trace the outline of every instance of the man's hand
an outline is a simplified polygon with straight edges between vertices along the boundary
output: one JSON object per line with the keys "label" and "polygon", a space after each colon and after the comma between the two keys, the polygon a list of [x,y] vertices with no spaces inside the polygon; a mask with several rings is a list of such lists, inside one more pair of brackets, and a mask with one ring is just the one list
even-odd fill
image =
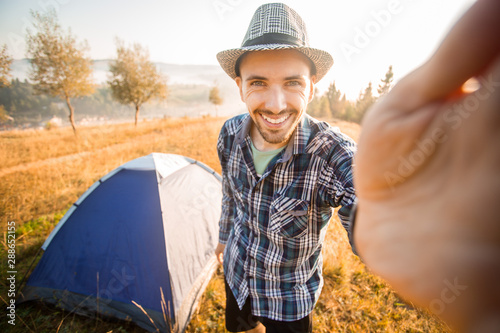
{"label": "man's hand", "polygon": [[[434,56],[421,67],[400,81],[393,90],[371,109],[365,118],[356,156],[354,173],[358,202],[358,209],[354,238],[357,249],[367,266],[384,278],[404,297],[433,311],[456,328],[481,332],[492,332],[500,328],[500,45],[500,1],[484,0],[477,2],[454,27]],[[465,95],[460,89],[466,80],[475,75],[482,85],[474,92]]]}
{"label": "man's hand", "polygon": [[225,247],[225,244],[218,243],[218,244],[215,250],[215,254],[220,264],[224,263],[223,262],[223,255]]}

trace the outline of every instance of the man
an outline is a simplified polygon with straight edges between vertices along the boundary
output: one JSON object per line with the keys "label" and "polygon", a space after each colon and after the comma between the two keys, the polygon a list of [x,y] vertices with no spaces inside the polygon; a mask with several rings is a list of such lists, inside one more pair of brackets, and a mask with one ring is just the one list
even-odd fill
{"label": "man", "polygon": [[[416,304],[428,308],[456,329],[465,332],[500,332],[500,69],[500,0],[481,0],[476,2],[451,30],[434,55],[423,65],[399,82],[388,95],[371,109],[365,117],[356,158],[355,177],[358,205],[354,238],[359,254],[368,267],[385,279],[402,295]],[[466,93],[460,88],[472,76],[479,80],[479,89]]]}
{"label": "man", "polygon": [[226,289],[226,326],[229,331],[274,332],[312,332],[311,313],[323,286],[321,249],[333,207],[341,206],[338,216],[347,229],[350,210],[355,200],[351,169],[355,146],[352,140],[327,124],[316,120],[305,114],[307,105],[313,97],[314,86],[327,72],[334,61],[327,52],[309,47],[304,23],[296,12],[284,4],[265,4],[258,8],[251,22],[241,48],[220,52],[217,56],[222,67],[238,86],[242,100],[247,106],[248,114],[237,116],[227,121],[220,132],[218,150],[223,176],[223,197],[219,239],[216,254],[224,266]]}

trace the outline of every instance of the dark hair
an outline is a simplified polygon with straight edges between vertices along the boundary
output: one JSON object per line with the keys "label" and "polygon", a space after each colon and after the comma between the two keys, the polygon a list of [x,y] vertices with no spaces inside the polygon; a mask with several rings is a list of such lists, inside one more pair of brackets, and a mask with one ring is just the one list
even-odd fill
{"label": "dark hair", "polygon": [[235,69],[236,77],[240,77],[241,76],[240,73],[240,69],[239,71],[240,64],[242,60],[244,57],[248,52],[246,52],[240,56],[235,63]]}

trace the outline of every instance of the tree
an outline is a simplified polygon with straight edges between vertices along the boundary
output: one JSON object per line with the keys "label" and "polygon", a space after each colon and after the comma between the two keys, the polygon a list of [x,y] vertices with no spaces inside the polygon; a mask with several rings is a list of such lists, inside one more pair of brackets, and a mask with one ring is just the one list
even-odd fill
{"label": "tree", "polygon": [[380,97],[386,94],[391,89],[393,80],[393,76],[392,65],[391,65],[385,75],[385,78],[381,80],[381,82],[378,87],[377,91]]}
{"label": "tree", "polygon": [[329,87],[326,93],[326,96],[328,100],[329,104],[330,112],[333,117],[339,118],[341,116],[344,107],[341,98],[342,94],[336,87],[335,82],[332,82],[329,86]]}
{"label": "tree", "polygon": [[74,109],[71,103],[71,98],[89,95],[93,93],[95,86],[93,82],[92,67],[92,60],[84,54],[89,50],[86,41],[79,44],[69,30],[64,32],[58,22],[57,14],[53,8],[44,14],[36,12],[31,12],[34,19],[34,25],[36,32],[27,31],[27,55],[31,62],[29,77],[35,84],[35,93],[40,94],[47,94],[65,100],[69,111],[69,120],[76,136],[76,127],[74,121]]}
{"label": "tree", "polygon": [[11,122],[15,120],[14,119],[8,115],[3,105],[0,105],[0,124],[2,124],[11,121]]}
{"label": "tree", "polygon": [[[10,66],[12,62],[12,59],[7,52],[7,47],[5,44],[0,51],[0,87],[8,87],[10,84],[9,78],[10,76]],[[8,121],[12,121],[14,119],[8,115],[3,105],[0,105],[0,124]]]}
{"label": "tree", "polygon": [[317,117],[325,119],[331,117],[330,106],[329,100],[327,96],[325,95],[321,96],[320,98],[317,113]]}
{"label": "tree", "polygon": [[319,92],[318,88],[315,88],[314,94],[312,99],[307,106],[306,112],[310,115],[315,117],[318,113],[320,101]]}
{"label": "tree", "polygon": [[10,56],[7,51],[7,45],[4,45],[0,51],[0,87],[6,87],[10,85],[10,66],[12,62],[12,58]]}
{"label": "tree", "polygon": [[220,95],[220,92],[216,84],[210,89],[209,94],[209,101],[213,104],[214,104],[216,112],[216,118],[217,116],[218,106],[223,104],[223,99]]}
{"label": "tree", "polygon": [[314,117],[321,118],[325,119],[331,116],[329,102],[326,94],[320,95],[318,88],[315,88],[313,99],[311,101],[307,106],[307,113]]}
{"label": "tree", "polygon": [[366,112],[375,102],[377,98],[373,96],[372,89],[372,84],[370,81],[368,85],[365,89],[364,92],[360,93],[360,95],[356,102],[356,115],[353,121],[360,123]]}
{"label": "tree", "polygon": [[121,40],[117,38],[117,58],[110,63],[110,67],[111,77],[108,84],[112,92],[112,96],[120,103],[125,105],[132,104],[135,106],[135,125],[137,125],[140,108],[143,104],[154,98],[162,100],[166,99],[167,95],[167,86],[164,78],[153,63],[149,59],[149,51],[136,42],[128,49]]}
{"label": "tree", "polygon": [[353,122],[357,122],[356,108],[354,102],[348,101],[347,101],[345,105],[344,111],[344,115],[342,119],[348,121]]}

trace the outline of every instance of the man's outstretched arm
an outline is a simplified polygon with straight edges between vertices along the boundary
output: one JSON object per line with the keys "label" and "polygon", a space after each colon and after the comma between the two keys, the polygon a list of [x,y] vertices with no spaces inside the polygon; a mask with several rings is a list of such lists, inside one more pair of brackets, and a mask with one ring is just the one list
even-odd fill
{"label": "man's outstretched arm", "polygon": [[[500,0],[480,0],[457,22],[434,55],[426,63],[403,79],[369,111],[364,120],[355,160],[354,179],[358,201],[354,241],[361,258],[373,271],[383,277],[403,296],[417,304],[428,308],[456,328],[466,331],[493,332],[500,329],[500,182],[500,38]],[[460,89],[470,77],[476,77],[482,85],[474,92],[465,95]]]}

